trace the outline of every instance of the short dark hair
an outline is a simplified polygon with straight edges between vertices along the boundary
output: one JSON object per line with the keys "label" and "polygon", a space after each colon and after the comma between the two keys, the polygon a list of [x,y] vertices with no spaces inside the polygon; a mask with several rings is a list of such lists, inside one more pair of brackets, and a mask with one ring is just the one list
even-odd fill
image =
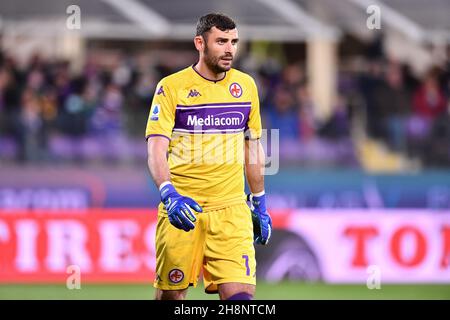
{"label": "short dark hair", "polygon": [[206,33],[210,31],[212,27],[215,27],[222,31],[231,30],[236,28],[235,22],[229,17],[223,14],[219,13],[210,13],[199,18],[196,28],[196,36],[200,36],[200,35],[204,37]]}

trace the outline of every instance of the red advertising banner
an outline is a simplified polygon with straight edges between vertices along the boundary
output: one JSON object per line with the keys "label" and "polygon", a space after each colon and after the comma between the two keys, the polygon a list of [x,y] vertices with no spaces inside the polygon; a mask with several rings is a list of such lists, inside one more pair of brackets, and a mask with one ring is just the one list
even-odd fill
{"label": "red advertising banner", "polygon": [[[333,210],[306,209],[296,211],[284,210],[271,212],[275,229],[270,244],[264,247],[257,246],[258,278],[273,281],[288,279],[308,280],[335,283],[364,283],[375,272],[385,282],[415,283],[420,282],[450,283],[450,211],[430,212],[419,210]],[[79,272],[82,282],[128,282],[152,283],[155,275],[155,249],[156,209],[89,209],[85,210],[23,210],[0,210],[0,283],[53,282],[64,283],[75,272]]]}
{"label": "red advertising banner", "polygon": [[[347,283],[351,282],[364,283],[374,271],[379,275],[383,282],[398,283],[450,283],[450,211],[437,211],[396,209],[362,210],[357,209],[351,210],[340,209],[330,210],[317,210],[300,210],[291,214],[287,224],[288,228],[303,239],[317,258],[323,281],[331,283]],[[280,269],[272,274],[282,273]]]}
{"label": "red advertising banner", "polygon": [[73,270],[79,269],[82,281],[95,282],[152,282],[154,277],[155,263],[154,240],[156,217],[156,210],[138,209],[88,209],[90,210],[46,211],[0,211],[0,282],[65,282]]}

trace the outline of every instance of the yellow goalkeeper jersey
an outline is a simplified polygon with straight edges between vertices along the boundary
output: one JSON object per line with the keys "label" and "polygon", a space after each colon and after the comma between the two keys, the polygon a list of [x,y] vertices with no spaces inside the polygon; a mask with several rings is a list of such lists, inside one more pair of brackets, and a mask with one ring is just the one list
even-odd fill
{"label": "yellow goalkeeper jersey", "polygon": [[[168,160],[172,183],[180,194],[191,197],[200,204],[204,210],[215,209],[243,202],[245,198],[244,189],[244,138],[257,139],[261,137],[261,121],[257,88],[252,77],[235,69],[230,69],[221,80],[214,81],[205,78],[196,71],[194,65],[164,78],[158,83],[152,103],[146,128],[146,139],[156,136],[163,136],[170,140],[168,155]],[[159,212],[166,212],[160,202]]]}

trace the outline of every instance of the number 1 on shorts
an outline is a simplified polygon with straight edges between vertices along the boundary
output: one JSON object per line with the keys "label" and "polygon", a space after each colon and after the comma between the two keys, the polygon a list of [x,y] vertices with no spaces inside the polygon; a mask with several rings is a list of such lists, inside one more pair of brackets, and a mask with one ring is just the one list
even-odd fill
{"label": "number 1 on shorts", "polygon": [[247,276],[251,275],[250,274],[249,259],[248,255],[242,255],[242,258],[245,259],[246,273]]}

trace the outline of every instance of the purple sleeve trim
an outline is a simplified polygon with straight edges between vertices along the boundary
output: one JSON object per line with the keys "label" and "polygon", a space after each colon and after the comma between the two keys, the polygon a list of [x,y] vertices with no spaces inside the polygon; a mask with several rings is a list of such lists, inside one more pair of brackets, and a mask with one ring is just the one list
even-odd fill
{"label": "purple sleeve trim", "polygon": [[170,141],[172,140],[168,137],[168,136],[160,134],[149,134],[151,135],[147,135],[146,138],[147,142],[149,138],[155,136],[159,136],[164,137]]}
{"label": "purple sleeve trim", "polygon": [[245,139],[246,140],[252,140],[250,141],[260,140],[261,137],[250,137],[246,136]]}

